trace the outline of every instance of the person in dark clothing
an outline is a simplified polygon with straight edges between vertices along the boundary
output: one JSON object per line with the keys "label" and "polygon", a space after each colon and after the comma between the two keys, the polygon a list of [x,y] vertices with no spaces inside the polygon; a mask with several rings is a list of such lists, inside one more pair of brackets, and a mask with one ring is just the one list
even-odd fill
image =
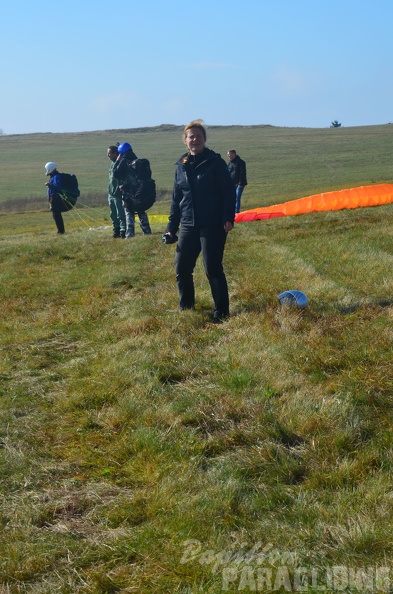
{"label": "person in dark clothing", "polygon": [[228,165],[228,170],[230,174],[231,178],[236,190],[236,213],[240,212],[241,199],[244,188],[247,184],[247,180],[246,165],[245,161],[240,158],[237,154],[235,149],[230,149],[227,154],[229,160]]}
{"label": "person in dark clothing", "polygon": [[218,323],[229,316],[229,298],[227,282],[223,267],[223,257],[227,234],[233,229],[235,214],[235,191],[225,162],[220,155],[206,147],[206,131],[200,120],[194,120],[185,126],[183,138],[188,150],[177,162],[170,213],[166,233],[170,238],[174,238],[180,226],[179,238],[176,250],[175,263],[176,277],[180,301],[180,310],[193,309],[195,305],[195,297],[193,273],[198,256],[202,252],[204,267],[210,286],[214,302],[213,322]]}
{"label": "person in dark clothing", "polygon": [[107,151],[107,155],[111,162],[109,169],[108,200],[110,211],[110,216],[113,227],[113,238],[125,238],[126,230],[126,215],[122,200],[122,193],[120,189],[118,180],[114,178],[113,171],[118,155],[118,148],[114,145],[110,145]]}
{"label": "person in dark clothing", "polygon": [[45,183],[51,212],[56,225],[58,234],[64,234],[65,232],[64,221],[62,215],[62,213],[72,209],[75,204],[76,199],[79,195],[79,190],[77,190],[76,194],[68,192],[70,191],[62,187],[62,174],[58,172],[56,163],[52,162],[48,162],[45,166],[46,175],[50,177],[49,181]]}
{"label": "person in dark clothing", "polygon": [[[118,180],[120,189],[122,190],[123,202],[125,204],[126,222],[127,224],[125,237],[130,238],[135,236],[135,210],[126,205],[132,203],[132,191],[135,184],[135,174],[133,168],[130,166],[133,161],[137,160],[137,157],[133,151],[132,146],[126,142],[120,144],[118,148],[118,156],[113,168],[113,177]],[[147,213],[144,211],[137,211],[140,227],[145,235],[152,234]]]}

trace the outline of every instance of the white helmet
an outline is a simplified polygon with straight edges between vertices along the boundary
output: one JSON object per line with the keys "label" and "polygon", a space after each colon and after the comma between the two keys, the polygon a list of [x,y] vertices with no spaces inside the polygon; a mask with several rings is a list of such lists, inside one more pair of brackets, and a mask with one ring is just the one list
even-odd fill
{"label": "white helmet", "polygon": [[47,176],[51,174],[52,172],[56,170],[57,166],[56,163],[52,162],[47,162],[45,166],[45,171]]}

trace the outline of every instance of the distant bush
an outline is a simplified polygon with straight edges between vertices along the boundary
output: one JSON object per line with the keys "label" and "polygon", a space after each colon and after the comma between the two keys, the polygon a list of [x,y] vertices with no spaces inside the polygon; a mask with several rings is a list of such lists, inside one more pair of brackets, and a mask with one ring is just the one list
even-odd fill
{"label": "distant bush", "polygon": [[47,204],[44,199],[33,197],[24,197],[26,198],[10,199],[0,202],[0,213],[19,213],[31,211],[37,211],[41,210],[47,206]]}

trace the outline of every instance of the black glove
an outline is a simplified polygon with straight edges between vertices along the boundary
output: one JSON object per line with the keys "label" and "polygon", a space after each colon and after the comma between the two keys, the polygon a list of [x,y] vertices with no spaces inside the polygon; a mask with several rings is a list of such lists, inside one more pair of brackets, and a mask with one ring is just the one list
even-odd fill
{"label": "black glove", "polygon": [[165,233],[162,237],[162,242],[166,244],[172,244],[177,242],[178,240],[178,236],[176,235],[172,235],[168,233]]}

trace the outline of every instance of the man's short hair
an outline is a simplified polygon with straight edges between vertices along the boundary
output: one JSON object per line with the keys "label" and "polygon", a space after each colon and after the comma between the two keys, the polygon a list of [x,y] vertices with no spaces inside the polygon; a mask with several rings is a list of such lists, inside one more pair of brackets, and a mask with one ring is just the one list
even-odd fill
{"label": "man's short hair", "polygon": [[227,151],[229,152],[227,153],[235,154],[236,155],[237,154],[235,149],[231,149]]}

